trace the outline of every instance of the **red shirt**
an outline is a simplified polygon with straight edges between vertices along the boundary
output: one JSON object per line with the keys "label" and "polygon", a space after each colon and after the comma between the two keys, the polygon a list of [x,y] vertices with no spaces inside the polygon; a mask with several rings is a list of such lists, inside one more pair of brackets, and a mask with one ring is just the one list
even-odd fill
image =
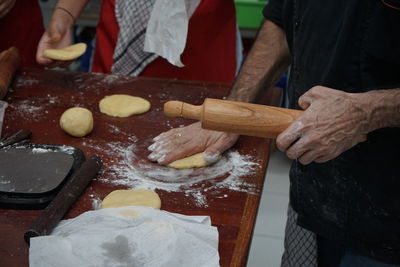
{"label": "red shirt", "polygon": [[36,62],[36,52],[39,41],[44,31],[42,15],[40,7],[37,0],[17,0],[10,12],[0,19],[0,52],[14,46],[18,48],[21,58],[21,67],[40,67]]}
{"label": "red shirt", "polygon": [[[188,80],[197,80],[223,82],[232,82],[235,76],[236,66],[236,21],[234,4],[232,0],[202,0],[198,7],[190,19],[189,23],[186,47],[180,59],[186,67],[181,68],[174,66],[163,58],[159,57],[147,66],[139,76],[166,78],[172,78]],[[96,45],[93,63],[92,70],[96,72],[110,73],[113,60],[113,54],[117,42],[119,27],[115,15],[115,0],[103,0],[100,18],[96,33]]]}

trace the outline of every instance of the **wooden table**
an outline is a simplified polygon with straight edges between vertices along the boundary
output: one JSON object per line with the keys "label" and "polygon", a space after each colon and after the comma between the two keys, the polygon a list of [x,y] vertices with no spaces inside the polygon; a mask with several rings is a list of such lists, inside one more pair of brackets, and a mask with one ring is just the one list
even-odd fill
{"label": "wooden table", "polygon": [[[128,146],[133,140],[129,136],[134,135],[138,148],[137,155],[145,160],[149,153],[146,148],[150,144],[153,137],[171,128],[192,123],[190,120],[166,118],[162,113],[162,104],[170,100],[179,100],[195,104],[201,104],[205,97],[220,98],[228,93],[229,88],[228,84],[125,77],[120,76],[72,72],[36,70],[27,69],[19,72],[5,100],[9,103],[3,127],[3,134],[10,134],[20,129],[30,129],[33,133],[31,142],[35,143],[68,145],[82,149],[87,158],[96,153],[102,158],[104,164],[103,169],[98,178],[91,183],[65,217],[70,218],[92,209],[94,197],[101,199],[111,191],[127,188],[104,182],[104,178],[110,175],[109,170],[115,162],[115,155],[110,155],[107,150],[97,149],[112,142],[119,142]],[[248,254],[269,157],[270,140],[252,137],[241,137],[234,149],[243,155],[250,155],[257,166],[252,174],[240,178],[254,187],[252,192],[241,192],[223,188],[216,190],[205,190],[201,191],[207,201],[206,205],[194,205],[192,197],[182,192],[170,192],[163,190],[156,190],[162,201],[162,209],[187,215],[210,215],[213,225],[218,227],[220,262],[221,266],[245,266]],[[24,231],[30,226],[41,212],[40,210],[22,210],[0,209],[0,266],[28,266],[28,247],[23,238]],[[123,119],[109,117],[99,112],[98,103],[104,96],[119,93],[130,94],[148,99],[153,107],[148,113]],[[93,112],[95,124],[94,130],[89,136],[82,138],[73,138],[64,133],[58,125],[59,118],[64,110],[73,106],[84,106]],[[200,185],[205,189],[211,185],[210,181],[205,181]]]}

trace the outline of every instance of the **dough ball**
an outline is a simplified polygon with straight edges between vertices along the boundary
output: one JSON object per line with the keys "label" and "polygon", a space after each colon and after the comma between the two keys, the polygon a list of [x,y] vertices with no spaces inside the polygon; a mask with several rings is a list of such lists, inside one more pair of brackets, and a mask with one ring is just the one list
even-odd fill
{"label": "dough ball", "polygon": [[161,200],[156,192],[149,190],[142,189],[138,190],[115,190],[110,193],[103,199],[102,203],[101,208],[111,208],[127,206],[144,206],[151,207],[156,209],[160,209],[161,205]]}
{"label": "dough ball", "polygon": [[214,162],[209,162],[205,160],[204,156],[204,152],[200,152],[191,156],[180,159],[173,162],[168,165],[168,167],[170,167],[178,169],[182,169],[193,168],[204,167],[214,163],[219,160],[219,159]]}
{"label": "dough ball", "polygon": [[146,112],[150,109],[150,102],[142,98],[129,95],[121,94],[114,94],[116,95],[107,96],[99,102],[99,107],[101,112],[110,116],[119,117],[128,117],[132,115],[139,114]]}
{"label": "dough ball", "polygon": [[63,130],[67,133],[72,136],[78,137],[82,137],[88,134],[92,131],[93,127],[93,119],[92,112],[86,108],[78,107],[75,107],[67,109],[60,118],[60,125]]}
{"label": "dough ball", "polygon": [[79,43],[60,49],[50,49],[44,50],[43,55],[46,57],[54,60],[67,61],[73,60],[79,57],[85,53],[87,46],[85,43]]}

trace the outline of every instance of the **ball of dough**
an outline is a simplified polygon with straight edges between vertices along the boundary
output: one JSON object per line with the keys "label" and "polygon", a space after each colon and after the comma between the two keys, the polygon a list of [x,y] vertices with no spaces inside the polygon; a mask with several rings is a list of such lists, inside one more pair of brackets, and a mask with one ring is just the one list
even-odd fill
{"label": "ball of dough", "polygon": [[205,160],[204,156],[204,152],[200,152],[191,156],[180,159],[173,162],[167,165],[169,167],[180,169],[194,168],[203,167],[207,166],[216,162],[209,162]]}
{"label": "ball of dough", "polygon": [[101,112],[110,116],[119,117],[128,117],[132,115],[139,114],[146,112],[150,109],[150,102],[142,98],[129,95],[121,94],[114,94],[116,95],[107,96],[99,102],[99,108]]}
{"label": "ball of dough", "polygon": [[56,60],[64,61],[68,61],[73,60],[83,55],[86,50],[87,46],[85,43],[78,43],[64,48],[58,49],[47,49],[43,51],[43,55],[48,58]]}
{"label": "ball of dough", "polygon": [[72,136],[78,137],[82,137],[88,134],[92,131],[93,127],[93,119],[92,112],[86,108],[78,107],[75,107],[67,109],[60,118],[60,125],[63,130],[67,133]]}
{"label": "ball of dough", "polygon": [[115,190],[110,193],[103,199],[102,203],[101,208],[111,208],[127,206],[144,206],[151,207],[156,209],[160,209],[161,205],[161,201],[157,193],[150,190],[141,189],[137,190]]}

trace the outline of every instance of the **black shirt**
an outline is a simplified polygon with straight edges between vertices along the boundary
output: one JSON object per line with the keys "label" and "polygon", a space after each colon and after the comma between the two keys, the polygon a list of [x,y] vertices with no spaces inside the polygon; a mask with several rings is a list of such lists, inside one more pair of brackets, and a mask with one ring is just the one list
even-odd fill
{"label": "black shirt", "polygon": [[[298,108],[297,99],[313,86],[320,85],[353,93],[384,89],[400,89],[400,11],[385,5],[379,0],[270,0],[264,11],[265,17],[281,27],[286,33],[292,60],[288,89],[290,107]],[[322,164],[314,163],[304,166],[297,161],[293,162],[290,173],[290,199],[292,207],[299,213],[298,224],[328,239],[338,241],[346,247],[365,255],[385,262],[400,263],[400,127],[378,129],[370,133],[366,141],[359,144],[332,160]]]}

